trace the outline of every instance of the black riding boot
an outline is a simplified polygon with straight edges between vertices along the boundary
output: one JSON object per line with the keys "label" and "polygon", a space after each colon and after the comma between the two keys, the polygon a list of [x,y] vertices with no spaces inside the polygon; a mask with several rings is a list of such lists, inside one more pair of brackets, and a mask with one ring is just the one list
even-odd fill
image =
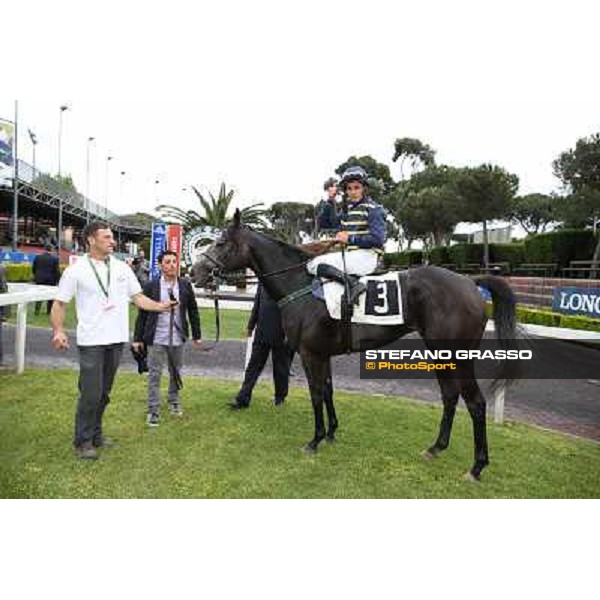
{"label": "black riding boot", "polygon": [[344,285],[346,282],[346,277],[349,284],[350,304],[358,304],[360,294],[366,291],[366,287],[363,283],[359,281],[359,277],[355,275],[346,275],[345,277],[343,272],[332,265],[324,263],[322,263],[317,266],[316,274],[318,277],[322,277],[334,280]]}

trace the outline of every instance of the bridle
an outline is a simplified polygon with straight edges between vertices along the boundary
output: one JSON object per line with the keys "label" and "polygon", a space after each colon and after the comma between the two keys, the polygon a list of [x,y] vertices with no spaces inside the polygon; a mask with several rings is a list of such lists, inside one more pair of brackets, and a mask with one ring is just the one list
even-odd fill
{"label": "bridle", "polygon": [[[215,343],[209,347],[203,349],[206,351],[212,350],[220,340],[220,315],[218,302],[219,298],[217,291],[219,280],[225,279],[224,275],[228,270],[225,264],[218,257],[214,256],[207,250],[201,255],[215,265],[210,274],[209,285],[205,287],[211,290],[211,295],[214,301],[216,326],[216,336]],[[235,281],[250,283],[256,283],[258,280],[288,272],[304,267],[313,259],[329,250],[329,248],[325,248],[322,252],[316,254],[301,262],[288,267],[260,274],[260,276],[252,275],[243,275],[235,277]]]}
{"label": "bridle", "polygon": [[[305,266],[314,258],[319,255],[315,255],[306,260],[282,269],[277,270],[264,273],[261,273],[260,277],[264,278],[294,270]],[[227,271],[226,266],[217,258],[210,255],[208,251],[205,251],[202,256],[207,258],[216,265],[216,268],[212,270],[213,277],[221,277],[223,273]],[[252,282],[256,280],[258,276],[243,276],[239,279]]]}

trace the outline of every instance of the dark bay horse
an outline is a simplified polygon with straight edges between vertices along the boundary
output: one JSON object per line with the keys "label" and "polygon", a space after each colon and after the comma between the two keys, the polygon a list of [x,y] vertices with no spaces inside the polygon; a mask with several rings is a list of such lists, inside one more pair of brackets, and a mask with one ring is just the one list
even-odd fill
{"label": "dark bay horse", "polygon": [[[466,349],[477,348],[484,332],[487,320],[481,295],[472,279],[434,266],[407,270],[401,273],[405,295],[405,324],[398,326],[352,325],[352,352],[384,346],[412,331],[418,331],[428,349],[435,349],[435,340],[459,340],[467,344]],[[345,354],[347,338],[344,323],[330,318],[325,303],[305,293],[282,307],[282,322],[288,342],[300,355],[307,378],[315,418],[315,435],[303,449],[313,453],[324,438],[333,441],[338,424],[332,397],[325,393],[326,385],[331,379],[331,356]],[[312,257],[301,249],[270,238],[241,224],[239,211],[235,213],[234,221],[216,242],[210,245],[191,271],[196,286],[205,286],[216,269],[223,272],[251,268],[274,299],[280,300],[310,285],[313,277],[305,270],[305,263]],[[476,380],[473,360],[458,362],[456,371],[435,371],[441,390],[443,413],[437,441],[422,454],[427,458],[433,458],[448,447],[452,425],[459,396],[463,397],[472,420],[474,436],[474,463],[467,475],[469,479],[478,480],[483,469],[489,463],[486,430],[486,402]],[[477,283],[490,291],[493,303],[493,315],[499,346],[508,350],[516,338],[515,299],[510,287],[498,276],[481,276]],[[513,379],[516,360],[503,362],[498,377],[505,381]],[[323,410],[325,404],[329,425],[326,432]]]}

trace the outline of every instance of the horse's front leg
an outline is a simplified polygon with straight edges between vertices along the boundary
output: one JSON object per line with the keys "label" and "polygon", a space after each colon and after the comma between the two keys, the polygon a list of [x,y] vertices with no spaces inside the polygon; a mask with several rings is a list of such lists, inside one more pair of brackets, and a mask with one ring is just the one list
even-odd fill
{"label": "horse's front leg", "polygon": [[319,444],[325,438],[325,428],[323,408],[325,389],[325,385],[328,369],[328,361],[312,354],[302,354],[302,360],[307,378],[313,409],[315,425],[315,433],[313,439],[303,447],[303,452],[312,453],[316,452]]}

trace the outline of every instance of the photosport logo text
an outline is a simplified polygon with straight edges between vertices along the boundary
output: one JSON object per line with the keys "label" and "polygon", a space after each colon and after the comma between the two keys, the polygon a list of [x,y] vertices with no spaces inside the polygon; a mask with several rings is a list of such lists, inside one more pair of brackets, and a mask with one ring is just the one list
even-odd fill
{"label": "photosport logo text", "polygon": [[365,369],[371,371],[377,370],[398,371],[422,371],[427,372],[451,370],[456,372],[458,361],[473,360],[491,360],[495,361],[506,360],[532,360],[533,355],[531,350],[505,350],[501,349],[491,350],[423,350],[366,350],[365,355]]}
{"label": "photosport logo text", "polygon": [[506,340],[500,342],[496,339],[435,341],[436,348],[426,348],[423,341],[418,338],[400,339],[384,348],[367,348],[361,350],[360,366],[360,377],[366,379],[391,379],[395,378],[418,379],[431,377],[440,372],[451,374],[472,364],[478,379],[495,379],[501,366],[508,362],[518,368],[510,369],[516,379],[587,379],[596,377],[600,356],[600,344],[596,339],[587,344],[569,344],[561,340],[534,338]]}

